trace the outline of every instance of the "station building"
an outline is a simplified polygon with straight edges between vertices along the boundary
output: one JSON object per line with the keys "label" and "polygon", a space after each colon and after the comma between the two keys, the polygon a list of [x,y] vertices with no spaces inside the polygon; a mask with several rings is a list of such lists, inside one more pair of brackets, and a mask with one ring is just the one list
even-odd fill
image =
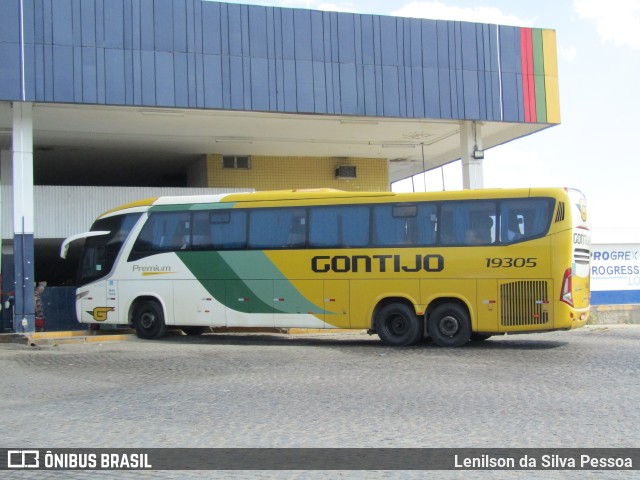
{"label": "station building", "polygon": [[126,201],[160,195],[328,187],[346,190],[389,191],[392,182],[461,159],[464,188],[482,188],[483,151],[560,123],[555,31],[545,29],[232,4],[200,0],[4,0],[0,6],[0,157],[3,304],[11,296],[12,312],[3,311],[3,330],[13,330],[25,318],[28,331],[33,329],[33,281],[47,280],[51,292],[73,284],[74,261],[64,263],[56,257],[62,238],[86,230],[98,214]]}

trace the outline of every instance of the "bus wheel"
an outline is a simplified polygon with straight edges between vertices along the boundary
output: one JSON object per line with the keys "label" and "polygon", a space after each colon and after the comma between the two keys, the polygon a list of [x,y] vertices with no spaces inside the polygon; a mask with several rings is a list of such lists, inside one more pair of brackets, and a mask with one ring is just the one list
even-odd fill
{"label": "bus wheel", "polygon": [[156,301],[144,301],[137,307],[133,322],[134,327],[139,338],[148,339],[158,339],[165,335],[166,329],[163,312],[161,307]]}
{"label": "bus wheel", "polygon": [[433,339],[436,344],[443,347],[458,347],[467,343],[471,337],[471,328],[469,316],[465,308],[453,303],[449,303],[438,306],[429,315],[427,324],[428,328],[428,333]]}
{"label": "bus wheel", "polygon": [[183,326],[185,327],[181,327],[181,329],[186,335],[191,336],[197,336],[203,334],[206,330],[207,332],[208,327],[200,326]]}
{"label": "bus wheel", "polygon": [[418,342],[422,336],[422,323],[413,310],[407,305],[400,303],[394,303],[385,306],[378,312],[375,323],[376,327],[376,332],[384,344],[391,346],[407,346],[412,345]]}

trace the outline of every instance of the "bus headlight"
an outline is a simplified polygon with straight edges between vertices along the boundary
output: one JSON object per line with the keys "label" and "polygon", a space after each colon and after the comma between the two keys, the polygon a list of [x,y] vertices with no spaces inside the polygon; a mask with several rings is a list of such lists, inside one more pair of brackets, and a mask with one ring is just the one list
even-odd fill
{"label": "bus headlight", "polygon": [[89,291],[85,291],[83,292],[77,293],[75,297],[77,301],[81,299],[89,294]]}

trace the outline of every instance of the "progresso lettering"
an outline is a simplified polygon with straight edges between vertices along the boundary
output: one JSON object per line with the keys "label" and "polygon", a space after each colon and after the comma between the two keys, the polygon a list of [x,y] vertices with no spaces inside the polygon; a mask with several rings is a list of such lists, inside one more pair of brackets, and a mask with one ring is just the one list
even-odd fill
{"label": "progresso lettering", "polygon": [[344,255],[330,256],[314,256],[311,260],[311,268],[313,272],[320,273],[332,272],[339,273],[354,272],[379,272],[383,273],[390,272],[417,272],[421,271],[432,272],[441,272],[444,268],[444,256],[437,254],[424,255],[416,254],[414,257],[406,261],[399,255],[358,255],[348,256]]}

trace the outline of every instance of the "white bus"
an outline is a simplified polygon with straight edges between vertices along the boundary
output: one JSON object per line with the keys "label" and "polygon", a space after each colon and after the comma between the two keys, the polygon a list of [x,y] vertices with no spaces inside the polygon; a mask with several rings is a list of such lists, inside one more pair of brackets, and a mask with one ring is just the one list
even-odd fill
{"label": "white bus", "polygon": [[125,205],[99,216],[89,232],[65,240],[63,254],[72,240],[86,239],[79,272],[76,311],[80,323],[132,324],[141,338],[161,338],[168,325],[195,334],[207,327],[275,327],[368,329],[390,345],[411,345],[427,335],[441,346],[460,346],[471,340],[509,332],[521,333],[575,328],[586,324],[589,312],[590,237],[584,196],[575,190],[552,188],[418,193],[315,191],[283,191],[185,197],[159,197]]}

